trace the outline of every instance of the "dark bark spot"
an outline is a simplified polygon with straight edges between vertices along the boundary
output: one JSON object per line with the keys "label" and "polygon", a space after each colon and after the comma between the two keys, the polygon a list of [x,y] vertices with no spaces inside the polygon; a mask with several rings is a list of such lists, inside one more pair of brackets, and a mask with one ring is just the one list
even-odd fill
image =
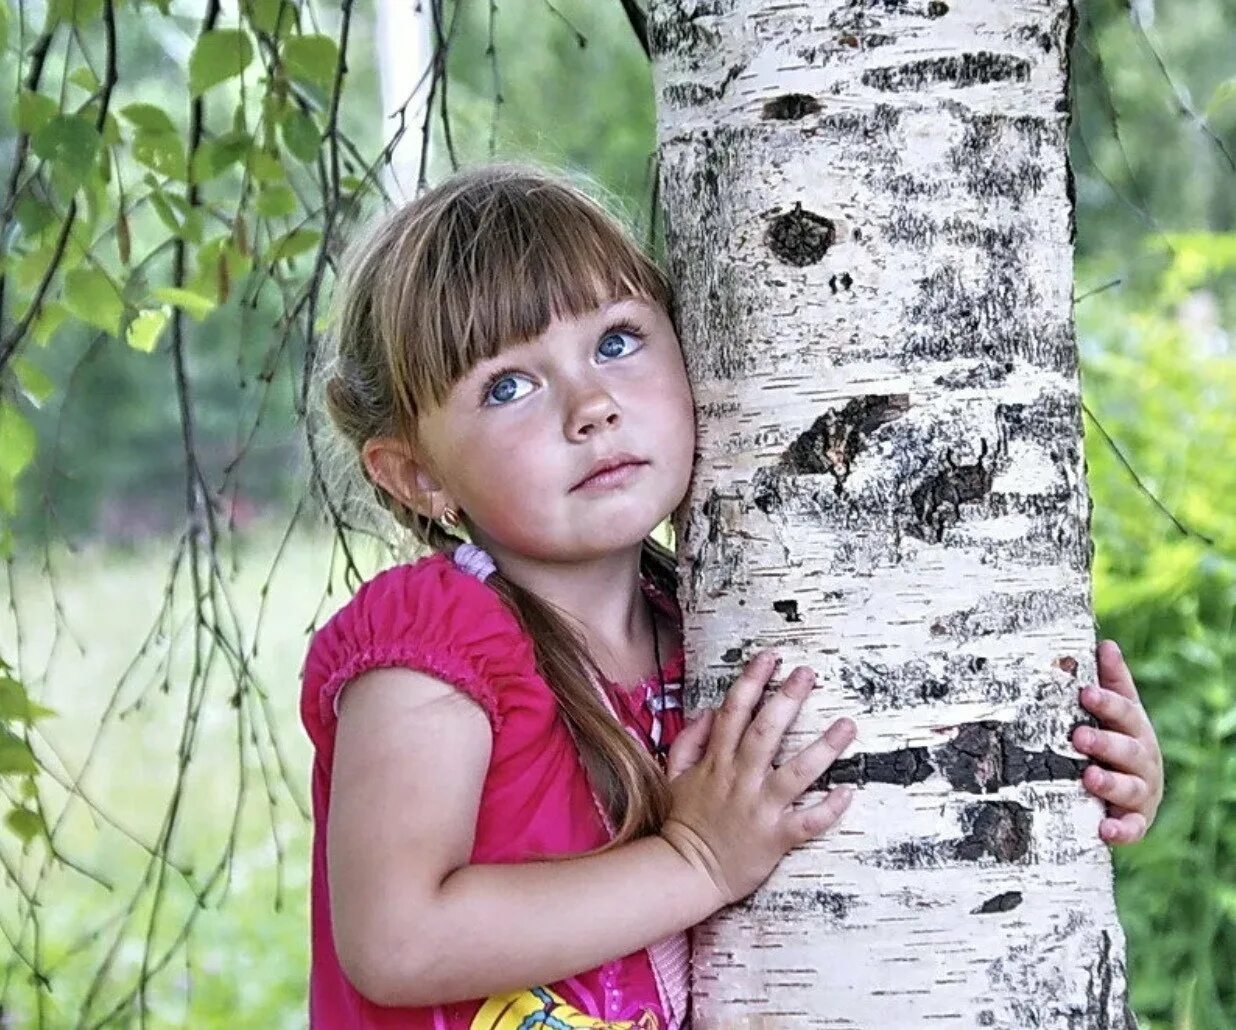
{"label": "dark bark spot", "polygon": [[843,272],[840,276],[834,275],[830,277],[829,284],[831,292],[836,295],[840,289],[848,292],[852,288],[853,280],[848,272]]}
{"label": "dark bark spot", "polygon": [[791,121],[797,120],[820,111],[822,106],[812,95],[799,93],[792,93],[779,96],[766,101],[763,107],[762,117],[767,120]]}
{"label": "dark bark spot", "polygon": [[1069,656],[1063,656],[1053,661],[1053,666],[1061,669],[1071,677],[1076,677],[1079,665],[1075,657]]}
{"label": "dark bark spot", "polygon": [[902,416],[909,408],[909,396],[902,395],[873,395],[850,399],[843,408],[827,412],[815,420],[810,428],[792,442],[779,462],[779,469],[791,475],[831,474],[835,481],[835,493],[839,496],[850,473],[853,461],[866,445],[870,435],[882,426]]}
{"label": "dark bark spot", "polygon": [[932,0],[927,6],[926,13],[929,18],[935,19],[945,16],[949,11],[949,6],[941,0]]}
{"label": "dark bark spot", "polygon": [[774,255],[787,264],[803,267],[819,262],[833,245],[836,238],[836,226],[830,219],[803,209],[800,203],[796,203],[792,211],[774,218],[769,226],[766,237],[767,244]]}
{"label": "dark bark spot", "polygon": [[957,464],[951,453],[947,453],[945,467],[920,484],[912,493],[910,499],[914,520],[907,527],[907,532],[929,542],[940,542],[947,527],[959,522],[961,505],[978,501],[990,492],[995,464],[987,464],[988,445],[985,439],[981,441],[980,455],[975,463],[968,465]]}
{"label": "dark bark spot", "polygon": [[862,81],[865,86],[887,92],[916,91],[936,83],[945,83],[958,88],[1001,81],[1027,82],[1030,74],[1030,64],[1026,59],[983,51],[976,53],[924,59],[893,67],[869,69],[863,73]]}
{"label": "dark bark spot", "polygon": [[953,843],[954,857],[964,861],[977,861],[987,856],[1002,862],[1015,862],[1027,856],[1031,837],[1032,814],[1030,809],[1015,802],[1007,801],[993,801],[970,805],[963,813],[963,824],[967,830],[966,836]]}
{"label": "dark bark spot", "polygon": [[792,623],[801,621],[797,602],[793,600],[778,600],[773,603],[773,609],[784,617],[787,622]]}
{"label": "dark bark spot", "polygon": [[810,914],[832,923],[842,922],[848,915],[857,899],[856,896],[823,889],[804,888],[781,890],[759,890],[734,906],[740,910],[778,915]]}
{"label": "dark bark spot", "polygon": [[743,652],[741,648],[732,648],[725,651],[721,656],[721,661],[731,664],[737,663],[741,661]]}
{"label": "dark bark spot", "polygon": [[1016,908],[1023,902],[1023,897],[1020,891],[1008,891],[995,896],[984,901],[977,909],[973,910],[972,914],[981,914],[1004,913]]}
{"label": "dark bark spot", "polygon": [[886,783],[901,786],[908,786],[928,779],[935,770],[929,759],[928,748],[915,747],[880,753],[862,753],[836,761],[824,775],[813,785],[813,789],[824,789],[839,784],[848,784],[860,787],[870,783]]}

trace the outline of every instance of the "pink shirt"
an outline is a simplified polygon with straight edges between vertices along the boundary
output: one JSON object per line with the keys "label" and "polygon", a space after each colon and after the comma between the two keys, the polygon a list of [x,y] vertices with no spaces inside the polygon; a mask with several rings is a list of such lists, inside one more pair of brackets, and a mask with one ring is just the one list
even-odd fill
{"label": "pink shirt", "polygon": [[[365,584],[312,638],[302,673],[301,718],[315,748],[312,776],[314,835],[312,855],[310,1021],[315,1030],[357,1030],[373,1028],[514,1028],[526,1018],[541,1026],[540,1013],[551,1014],[565,1027],[625,1026],[673,1030],[685,1022],[688,948],[684,934],[563,981],[504,996],[429,1008],[382,1008],[363,997],[344,976],[335,952],[331,926],[325,843],[336,723],[335,704],[340,688],[369,669],[398,666],[421,671],[451,684],[474,699],[487,714],[493,736],[490,764],[481,792],[472,863],[516,862],[592,850],[611,836],[550,688],[536,671],[532,644],[513,614],[489,587],[439,554],[384,571]],[[684,656],[680,646],[664,665],[667,711],[660,712],[660,686],[655,679],[614,691],[612,709],[638,740],[651,733],[670,742],[683,725],[680,698]],[[661,608],[679,619],[676,602],[644,581],[645,593]]]}

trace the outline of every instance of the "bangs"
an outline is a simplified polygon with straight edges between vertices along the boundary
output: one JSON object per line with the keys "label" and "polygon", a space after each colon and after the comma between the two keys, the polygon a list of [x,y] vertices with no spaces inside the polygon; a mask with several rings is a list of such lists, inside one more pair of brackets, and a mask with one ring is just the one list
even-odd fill
{"label": "bangs", "polygon": [[405,412],[411,419],[428,405],[441,405],[452,387],[478,363],[542,334],[554,319],[580,317],[610,301],[635,296],[660,306],[672,317],[672,294],[664,274],[631,240],[621,225],[595,201],[568,185],[525,170],[490,166],[472,174],[464,173],[407,207],[404,229],[394,247],[387,275],[392,286],[374,314],[393,366],[394,380],[409,385]]}

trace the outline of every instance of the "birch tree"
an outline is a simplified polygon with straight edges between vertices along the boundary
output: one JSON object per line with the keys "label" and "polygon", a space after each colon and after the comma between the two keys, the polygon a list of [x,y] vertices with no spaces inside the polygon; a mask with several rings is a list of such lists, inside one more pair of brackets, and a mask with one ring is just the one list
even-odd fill
{"label": "birch tree", "polygon": [[677,523],[692,705],[715,705],[753,649],[773,645],[791,665],[813,665],[821,681],[786,746],[794,751],[839,714],[855,716],[860,738],[825,783],[852,782],[859,790],[839,830],[790,855],[761,889],[696,932],[694,970],[696,1026],[1121,1028],[1135,1025],[1126,1004],[1124,938],[1114,911],[1110,857],[1097,832],[1103,808],[1078,783],[1084,762],[1069,744],[1080,684],[1096,678],[1077,356],[1072,321],[1073,190],[1068,160],[1068,59],[1075,21],[1070,0],[816,0],[659,0],[648,23],[659,106],[659,149],[669,266],[678,288],[680,329],[694,386],[699,430],[697,475]]}

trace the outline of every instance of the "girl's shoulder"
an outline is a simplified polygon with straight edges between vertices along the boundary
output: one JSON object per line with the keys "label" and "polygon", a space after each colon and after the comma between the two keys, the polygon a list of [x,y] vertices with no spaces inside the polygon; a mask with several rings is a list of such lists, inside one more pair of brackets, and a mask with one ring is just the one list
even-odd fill
{"label": "girl's shoulder", "polygon": [[479,702],[496,730],[501,717],[497,700],[503,682],[536,669],[532,644],[513,613],[491,589],[471,574],[458,568],[448,555],[434,554],[411,563],[394,566],[370,578],[311,638],[302,671],[302,712],[306,719],[333,721],[336,695],[343,686],[365,672],[376,668],[405,667],[430,674],[459,688]]}

